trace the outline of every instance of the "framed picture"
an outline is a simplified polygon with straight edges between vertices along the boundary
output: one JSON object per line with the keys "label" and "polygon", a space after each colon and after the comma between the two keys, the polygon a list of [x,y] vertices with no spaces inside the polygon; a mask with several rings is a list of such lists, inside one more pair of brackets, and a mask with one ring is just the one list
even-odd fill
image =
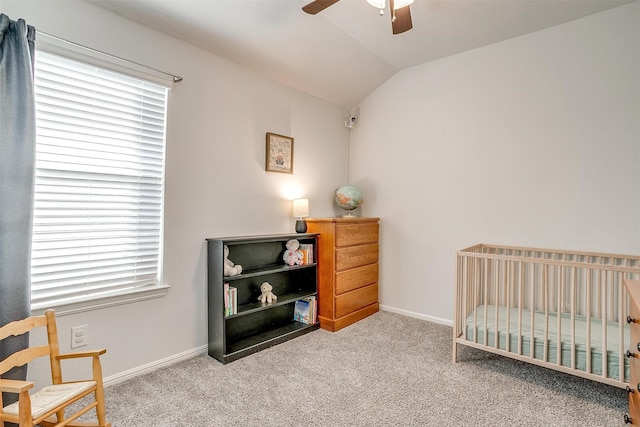
{"label": "framed picture", "polygon": [[293,158],[294,140],[293,138],[268,132],[266,135],[266,153],[265,170],[269,172],[293,173]]}

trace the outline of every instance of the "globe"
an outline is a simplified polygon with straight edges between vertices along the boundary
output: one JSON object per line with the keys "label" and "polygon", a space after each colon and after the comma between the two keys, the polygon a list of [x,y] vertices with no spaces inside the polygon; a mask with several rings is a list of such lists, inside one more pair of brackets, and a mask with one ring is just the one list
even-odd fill
{"label": "globe", "polygon": [[361,206],[363,202],[363,196],[361,191],[356,187],[352,185],[345,185],[335,190],[335,200],[336,206],[346,214],[345,216],[352,216]]}

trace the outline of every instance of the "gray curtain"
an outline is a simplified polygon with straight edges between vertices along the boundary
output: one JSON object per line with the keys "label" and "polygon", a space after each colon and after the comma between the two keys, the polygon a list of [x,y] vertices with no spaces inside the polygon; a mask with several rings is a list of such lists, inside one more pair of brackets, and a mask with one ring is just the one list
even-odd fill
{"label": "gray curtain", "polygon": [[[35,98],[33,84],[33,63],[35,43],[35,29],[23,20],[12,21],[5,14],[0,14],[0,325],[30,316],[30,278],[35,146]],[[20,336],[0,341],[0,361],[18,350],[28,347],[28,336]],[[3,378],[26,379],[26,366],[6,373]],[[15,395],[4,394],[3,404],[15,401]]]}

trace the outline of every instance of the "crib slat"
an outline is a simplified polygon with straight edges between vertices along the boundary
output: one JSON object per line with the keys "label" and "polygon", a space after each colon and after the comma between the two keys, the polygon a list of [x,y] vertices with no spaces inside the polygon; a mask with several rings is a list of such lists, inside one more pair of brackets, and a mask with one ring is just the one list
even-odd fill
{"label": "crib slat", "polygon": [[592,271],[589,269],[587,269],[587,282],[586,305],[586,373],[592,373],[591,360],[592,357],[591,353],[591,325],[592,321],[591,314],[591,305],[592,303],[591,298],[593,290],[592,283]]}
{"label": "crib slat", "polygon": [[499,279],[500,267],[502,263],[501,260],[497,260],[497,264],[498,264],[492,273],[491,277],[495,276],[495,280],[492,280],[495,289],[494,293],[495,303],[495,325],[494,346],[497,350],[499,347],[499,336],[500,332],[499,323],[499,305],[500,307],[499,294],[500,288]]}
{"label": "crib slat", "polygon": [[484,267],[484,302],[483,300],[484,306],[484,323],[483,343],[486,347],[488,344],[488,302],[488,272],[489,268],[490,260],[486,260]]}
{"label": "crib slat", "polygon": [[505,349],[507,352],[511,352],[510,339],[511,333],[510,328],[511,324],[511,308],[512,304],[511,299],[511,286],[508,285],[513,281],[510,280],[510,262],[505,260],[505,268],[504,279],[503,283],[506,288],[507,315],[506,322],[506,336]]}
{"label": "crib slat", "polygon": [[571,368],[576,370],[576,314],[575,312],[577,303],[576,296],[577,272],[575,268],[571,268],[570,272],[571,274],[571,281],[570,302],[571,324]]}
{"label": "crib slat", "polygon": [[565,267],[560,265],[560,271],[561,279],[557,286],[557,309],[556,344],[556,363],[560,366],[562,366],[562,333],[561,316],[563,304],[563,279],[565,272]]}
{"label": "crib slat", "polygon": [[607,330],[606,326],[607,324],[606,320],[607,316],[606,314],[607,300],[607,290],[606,271],[602,270],[601,269],[600,274],[603,278],[600,280],[601,294],[601,306],[602,314],[601,318],[602,332],[602,376],[606,378],[608,376],[607,369],[607,356],[606,358],[607,350]]}
{"label": "crib slat", "polygon": [[531,304],[530,315],[530,357],[535,359],[535,324],[534,320],[535,308],[535,291],[536,285],[535,287],[536,282],[535,280],[536,276],[535,271],[535,263],[532,267],[532,274],[533,280],[531,284]]}
{"label": "crib slat", "polygon": [[473,341],[477,343],[478,341],[478,309],[477,311],[478,303],[478,274],[477,272],[480,259],[474,258],[473,268],[474,276],[473,284],[474,288],[473,296],[474,300],[473,306],[477,308],[474,309],[473,332]]}
{"label": "crib slat", "polygon": [[[459,277],[457,281],[457,291],[461,298],[455,301],[456,309],[460,309],[460,314],[453,317],[457,324],[457,334],[461,332],[464,339],[467,339],[466,314],[468,313],[467,300],[468,297],[467,292],[467,286],[464,285],[467,277],[467,263],[468,259],[465,257],[458,256],[457,259]],[[460,315],[464,313],[464,318]],[[454,343],[454,351],[455,349],[455,341]],[[454,364],[456,361],[454,358]]]}
{"label": "crib slat", "polygon": [[544,341],[543,344],[543,360],[548,363],[549,359],[549,301],[548,278],[548,265],[544,263],[542,271],[543,277],[543,287],[542,285],[543,293],[543,301],[545,316]]}
{"label": "crib slat", "polygon": [[624,340],[624,332],[625,324],[626,304],[624,304],[625,294],[623,286],[623,278],[621,272],[618,277],[618,310],[618,344],[619,342],[618,351],[618,369],[619,371],[618,376],[621,381],[626,381],[625,372],[625,366],[623,353],[625,345]]}
{"label": "crib slat", "polygon": [[524,288],[523,290],[524,282],[524,267],[523,262],[519,262],[519,284],[518,282],[519,290],[518,318],[518,349],[517,354],[522,355],[523,353],[523,341],[522,320],[524,304]]}
{"label": "crib slat", "polygon": [[615,313],[614,304],[616,300],[615,296],[616,292],[615,288],[615,276],[612,271],[608,273],[610,276],[608,281],[606,282],[610,284],[609,289],[609,293],[608,302],[609,302],[607,314],[607,320],[616,320],[612,317]]}

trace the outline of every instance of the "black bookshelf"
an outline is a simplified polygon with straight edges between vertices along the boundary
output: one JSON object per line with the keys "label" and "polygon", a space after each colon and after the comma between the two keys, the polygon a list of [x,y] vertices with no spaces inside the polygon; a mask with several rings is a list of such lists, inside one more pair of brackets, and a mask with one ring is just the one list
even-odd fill
{"label": "black bookshelf", "polygon": [[[295,302],[300,299],[317,295],[317,233],[285,234],[258,236],[249,236],[207,239],[208,321],[208,354],[224,364],[320,328],[318,323],[309,325],[293,320]],[[311,244],[313,248],[313,258],[305,265],[287,266],[281,257],[286,249],[286,242],[295,238],[302,244]],[[224,302],[224,283],[237,289],[237,313],[225,317]],[[242,265],[242,273],[235,276],[224,276],[224,245],[229,247],[229,259],[236,264]],[[257,300],[261,294],[260,287],[263,282],[269,282],[273,287],[273,293],[279,298],[270,304],[262,304]]]}

